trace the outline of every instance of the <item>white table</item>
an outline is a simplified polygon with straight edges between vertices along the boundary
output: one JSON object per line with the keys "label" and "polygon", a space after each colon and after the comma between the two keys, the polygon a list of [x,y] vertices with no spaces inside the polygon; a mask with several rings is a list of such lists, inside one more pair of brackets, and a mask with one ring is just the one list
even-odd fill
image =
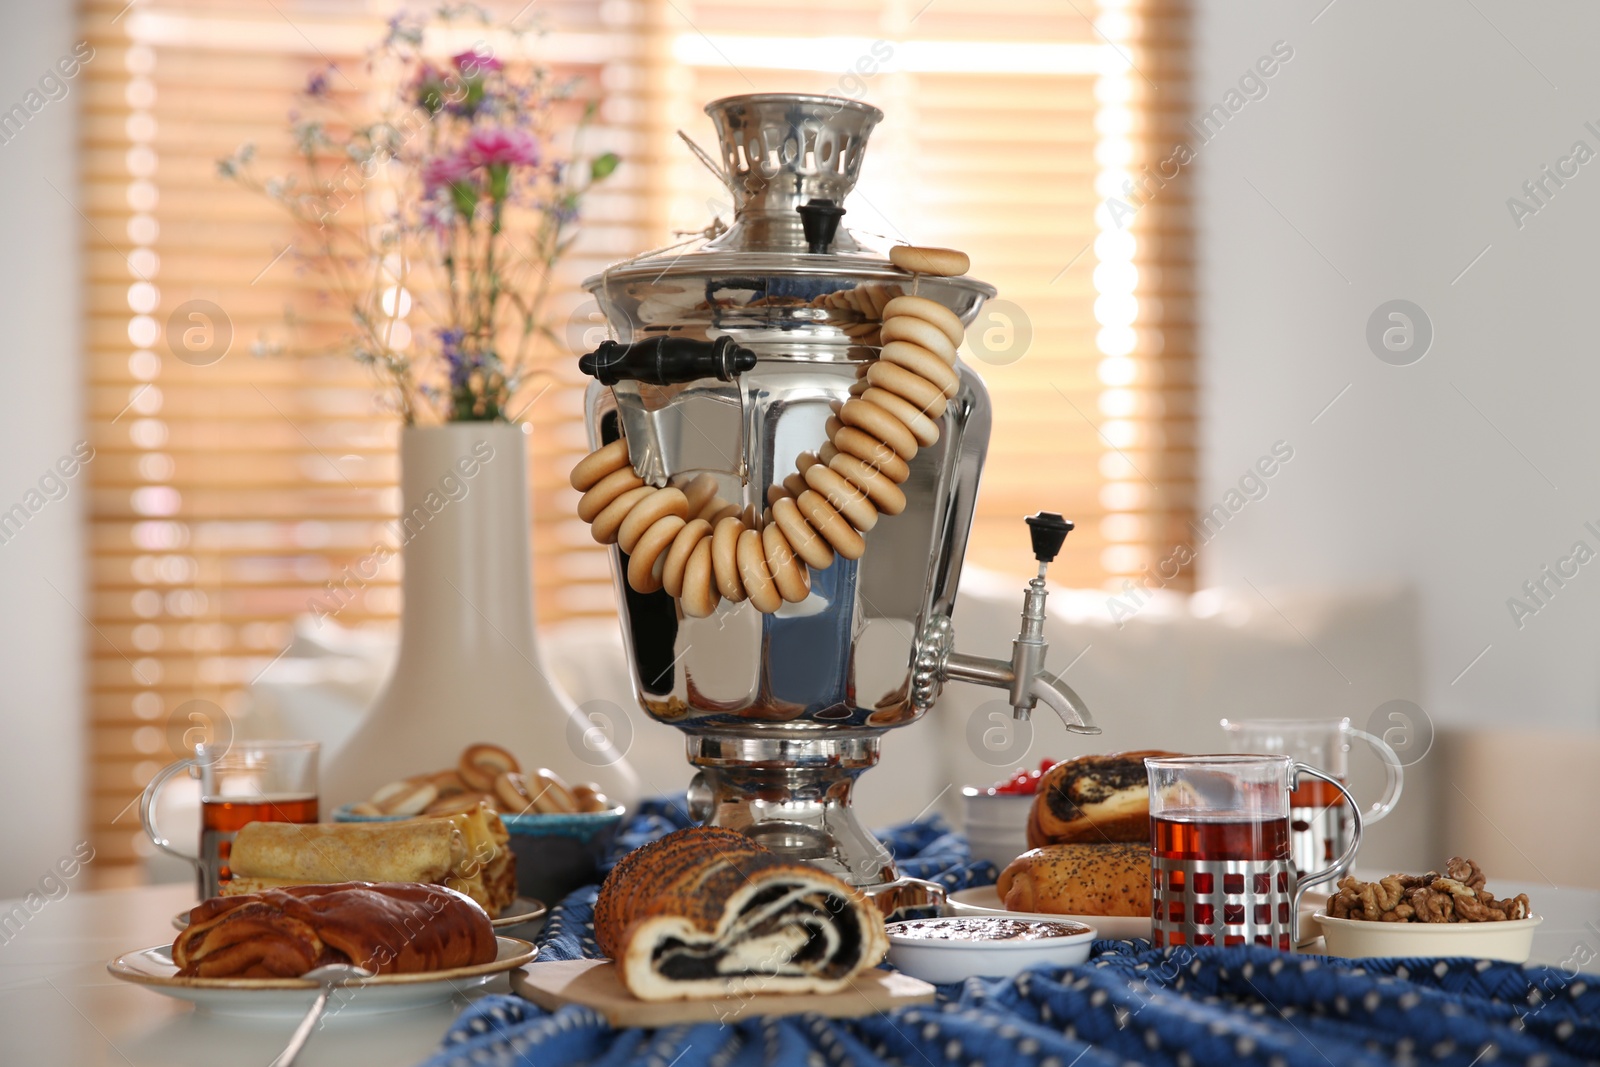
{"label": "white table", "polygon": [[[230,1067],[266,1067],[282,1050],[298,1020],[220,1017],[111,977],[105,963],[124,952],[172,941],[172,916],[194,905],[193,886],[185,884],[97,892],[77,891],[44,906],[9,943],[0,944],[0,1062],[11,1067],[128,1067],[226,1064]],[[311,1037],[296,1067],[416,1064],[436,1051],[444,1033],[471,997],[510,990],[503,974],[478,991],[429,1008],[362,1017],[334,1017]],[[0,902],[0,916],[18,902]]]}
{"label": "white table", "polygon": [[[76,891],[43,907],[14,937],[0,945],[0,1062],[13,1067],[129,1067],[227,1064],[231,1067],[264,1067],[279,1053],[295,1025],[295,1020],[247,1020],[209,1015],[186,1004],[111,978],[104,964],[123,952],[167,942],[174,936],[171,917],[193,903],[191,886],[172,885],[98,892]],[[365,1017],[333,1017],[310,1041],[299,1063],[306,1065],[407,1065],[419,1062],[437,1050],[441,1037],[469,997],[426,1009]],[[1600,972],[1600,891],[1511,883],[1495,884],[1501,895],[1527,891],[1545,921],[1535,935],[1533,961],[1559,966],[1581,948],[1585,971]],[[472,996],[507,991],[507,977],[500,976]],[[0,902],[0,916],[10,911],[15,901]]]}

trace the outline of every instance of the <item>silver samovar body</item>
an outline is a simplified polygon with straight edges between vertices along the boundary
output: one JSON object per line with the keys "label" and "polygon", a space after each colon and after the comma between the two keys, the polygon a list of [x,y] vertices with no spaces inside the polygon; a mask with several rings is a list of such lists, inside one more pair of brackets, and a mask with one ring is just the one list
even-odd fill
{"label": "silver samovar body", "polygon": [[[856,885],[879,888],[897,879],[889,853],[856,819],[850,801],[855,779],[877,762],[883,734],[921,718],[948,679],[1010,688],[1019,716],[1043,699],[1081,732],[1097,732],[1077,696],[1044,672],[1042,565],[1012,663],[956,654],[950,620],[991,426],[989,397],[979,376],[958,363],[959,390],[940,419],[940,440],[911,459],[904,511],[867,531],[865,555],[811,571],[810,597],[764,616],[749,603],[722,602],[708,618],[688,618],[667,592],[637,593],[625,579],[627,560],[619,546],[610,549],[628,658],[638,698],[647,714],[686,732],[689,761],[699,770],[688,796],[693,817],[745,832],[771,849],[817,864]],[[707,106],[719,137],[721,169],[734,201],[734,224],[711,237],[623,262],[586,281],[615,336],[604,373],[590,354],[586,417],[592,447],[626,436],[634,471],[651,486],[684,485],[708,475],[754,526],[801,452],[816,452],[828,438],[826,424],[876,355],[878,315],[885,299],[899,291],[938,300],[968,324],[996,289],[968,277],[910,276],[833,220],[857,179],[867,140],[882,111],[834,97],[764,94],[721,99]],[[699,355],[693,370],[661,371],[668,347]],[[748,369],[733,368],[728,351],[745,352]],[[1058,549],[1069,523],[1044,537]],[[826,300],[854,290],[855,301]]]}

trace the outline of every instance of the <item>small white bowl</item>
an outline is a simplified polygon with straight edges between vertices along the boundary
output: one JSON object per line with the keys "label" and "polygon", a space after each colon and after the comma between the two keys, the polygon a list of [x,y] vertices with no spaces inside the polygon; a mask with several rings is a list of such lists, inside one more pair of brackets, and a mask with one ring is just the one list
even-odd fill
{"label": "small white bowl", "polygon": [[1328,955],[1349,958],[1380,957],[1465,957],[1523,963],[1530,957],[1535,928],[1543,921],[1541,916],[1533,915],[1525,919],[1497,922],[1449,923],[1392,923],[1331,917],[1322,911],[1313,915],[1322,931]]}
{"label": "small white bowl", "polygon": [[[888,924],[889,963],[904,973],[937,984],[962,981],[969,977],[1011,977],[1037,964],[1063,966],[1086,961],[1097,932],[1090,925],[1063,919],[1037,920],[971,916],[928,919]],[[911,936],[904,931],[913,927],[942,929],[955,933],[1002,929],[998,924],[1057,926],[1071,928],[1074,932],[1022,940],[997,940],[992,938]]]}
{"label": "small white bowl", "polygon": [[1028,849],[1026,827],[1034,799],[1034,794],[989,794],[981,788],[968,786],[962,789],[964,832],[970,844],[973,861],[989,860],[1002,870],[1014,859]]}

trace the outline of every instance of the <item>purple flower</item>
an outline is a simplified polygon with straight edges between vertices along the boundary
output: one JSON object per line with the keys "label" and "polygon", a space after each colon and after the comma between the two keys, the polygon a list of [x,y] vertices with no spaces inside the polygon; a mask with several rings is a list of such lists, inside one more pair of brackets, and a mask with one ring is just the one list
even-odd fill
{"label": "purple flower", "polygon": [[441,353],[449,368],[449,379],[453,388],[461,388],[466,385],[476,364],[461,352],[460,343],[464,335],[462,330],[453,328],[437,330]]}
{"label": "purple flower", "polygon": [[540,210],[556,219],[559,224],[564,226],[576,221],[579,214],[578,205],[575,197],[569,196],[547,202],[542,202],[537,205]]}
{"label": "purple flower", "polygon": [[468,137],[463,148],[464,155],[476,166],[487,166],[497,164],[519,164],[537,166],[541,156],[538,141],[527,132],[519,129],[486,128],[474,130]]}
{"label": "purple flower", "polygon": [[421,226],[441,241],[447,239],[451,227],[459,217],[450,198],[425,199],[420,211],[419,220]]}
{"label": "purple flower", "polygon": [[306,95],[316,98],[321,98],[327,96],[329,89],[329,66],[315,71],[309,75],[305,90]]}
{"label": "purple flower", "polygon": [[387,22],[387,34],[384,41],[384,47],[391,48],[402,43],[420,47],[423,36],[424,26],[421,20],[402,11],[390,17]]}

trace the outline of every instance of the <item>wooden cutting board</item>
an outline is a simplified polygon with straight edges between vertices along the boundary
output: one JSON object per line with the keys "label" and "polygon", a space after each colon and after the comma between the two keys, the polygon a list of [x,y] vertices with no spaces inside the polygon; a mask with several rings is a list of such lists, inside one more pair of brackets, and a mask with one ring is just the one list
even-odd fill
{"label": "wooden cutting board", "polygon": [[614,1027],[653,1027],[707,1021],[729,1023],[748,1016],[814,1013],[835,1018],[858,1018],[909,1005],[931,1003],[935,996],[935,986],[895,971],[874,970],[855,978],[846,990],[830,994],[766,994],[728,997],[712,1000],[646,1001],[636,998],[622,986],[615,964],[608,960],[577,960],[533,963],[511,974],[513,992],[551,1011],[568,1004],[581,1004],[601,1012]]}

